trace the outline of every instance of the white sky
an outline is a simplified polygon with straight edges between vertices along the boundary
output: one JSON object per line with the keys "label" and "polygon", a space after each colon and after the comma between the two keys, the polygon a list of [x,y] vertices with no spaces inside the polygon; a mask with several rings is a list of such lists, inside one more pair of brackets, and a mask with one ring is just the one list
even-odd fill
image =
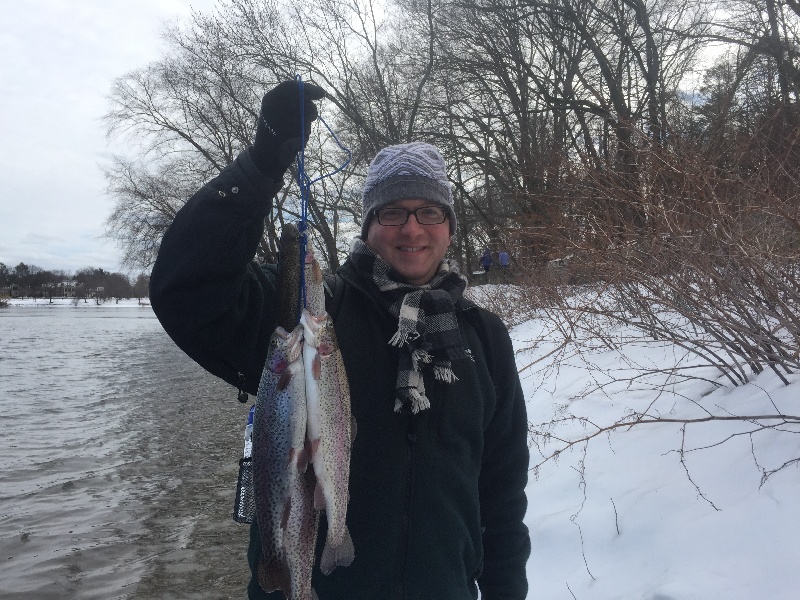
{"label": "white sky", "polygon": [[113,207],[100,166],[110,163],[110,153],[125,154],[125,148],[108,144],[101,116],[110,108],[106,99],[114,79],[159,58],[161,25],[164,21],[187,18],[192,8],[206,12],[215,7],[215,0],[53,0],[21,1],[0,0],[4,18],[0,33],[0,223],[0,261],[11,267],[23,262],[44,268],[73,271],[90,266],[119,271],[121,254],[112,242],[103,238],[104,222]]}

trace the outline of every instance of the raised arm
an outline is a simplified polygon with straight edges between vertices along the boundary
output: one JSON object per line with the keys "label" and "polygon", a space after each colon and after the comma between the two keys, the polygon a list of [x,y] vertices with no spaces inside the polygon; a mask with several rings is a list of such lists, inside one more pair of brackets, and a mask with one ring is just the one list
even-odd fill
{"label": "raised arm", "polygon": [[255,394],[265,358],[267,341],[275,325],[275,271],[268,266],[263,268],[252,261],[264,230],[264,219],[271,207],[271,200],[282,186],[284,173],[308,138],[310,127],[317,114],[313,101],[324,97],[323,89],[305,83],[304,97],[305,141],[300,136],[300,101],[297,81],[281,83],[264,96],[254,144],[195,194],[179,212],[164,236],[151,276],[150,297],[153,308],[162,325],[178,346],[208,371]]}

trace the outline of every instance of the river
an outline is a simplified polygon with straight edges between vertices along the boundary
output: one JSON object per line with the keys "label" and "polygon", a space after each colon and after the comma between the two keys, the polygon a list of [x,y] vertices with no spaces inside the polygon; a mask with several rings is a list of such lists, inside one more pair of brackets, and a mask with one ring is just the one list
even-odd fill
{"label": "river", "polygon": [[230,519],[247,406],[237,402],[235,389],[205,372],[178,349],[166,335],[149,307],[11,306],[0,312],[0,599],[242,599],[249,574],[245,560],[247,528]]}

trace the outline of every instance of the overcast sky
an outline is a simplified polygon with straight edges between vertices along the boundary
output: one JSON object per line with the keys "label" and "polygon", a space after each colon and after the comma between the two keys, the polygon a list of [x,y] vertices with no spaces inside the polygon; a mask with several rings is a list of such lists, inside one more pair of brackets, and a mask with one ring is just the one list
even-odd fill
{"label": "overcast sky", "polygon": [[162,46],[159,34],[163,22],[188,17],[192,8],[206,12],[214,8],[216,0],[51,0],[21,1],[0,0],[4,17],[0,35],[0,239],[0,260],[10,268],[22,262],[50,269],[73,271],[90,266],[119,272],[121,253],[113,243],[103,238],[104,222],[114,205],[105,192],[106,184],[101,167],[110,163],[110,153],[125,153],[125,147],[106,140],[102,115],[110,108],[107,99],[114,79],[159,58]]}

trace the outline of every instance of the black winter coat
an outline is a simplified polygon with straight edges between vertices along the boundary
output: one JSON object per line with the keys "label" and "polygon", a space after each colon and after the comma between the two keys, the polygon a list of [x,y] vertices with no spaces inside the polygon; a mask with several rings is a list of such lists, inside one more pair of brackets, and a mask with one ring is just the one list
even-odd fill
{"label": "black winter coat", "polygon": [[[431,408],[411,417],[393,412],[398,350],[387,343],[397,328],[397,320],[375,302],[370,287],[347,262],[338,270],[334,297],[327,300],[347,370],[357,431],[351,457],[350,496],[347,521],[355,547],[355,562],[326,576],[315,570],[313,583],[320,600],[384,600],[391,599],[466,600],[477,597],[476,582],[484,600],[522,600],[527,597],[526,564],[531,547],[525,523],[528,458],[526,412],[510,339],[499,318],[466,300],[457,301],[456,312],[461,334],[476,360],[458,361],[452,366],[459,380],[451,385],[425,378]],[[180,211],[166,233],[151,278],[151,303],[165,330],[184,351],[207,370],[252,394],[256,392],[270,336],[275,326],[275,271],[251,261],[263,232],[263,222],[272,196],[281,188],[258,171],[246,151],[236,161],[194,195]],[[250,564],[256,565],[261,549],[256,525],[251,528]],[[249,588],[250,598],[281,598],[263,593],[253,579]],[[318,555],[325,539],[323,516]]]}

